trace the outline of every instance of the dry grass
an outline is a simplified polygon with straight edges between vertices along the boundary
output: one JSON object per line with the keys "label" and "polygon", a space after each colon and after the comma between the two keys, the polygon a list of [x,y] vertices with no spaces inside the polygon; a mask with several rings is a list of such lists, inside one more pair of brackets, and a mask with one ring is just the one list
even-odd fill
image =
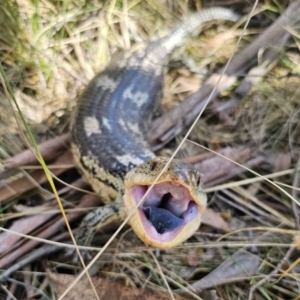
{"label": "dry grass", "polygon": [[[230,157],[262,175],[291,170],[271,180],[282,187],[286,193],[250,171],[237,172],[236,176],[226,180],[226,174],[209,191],[209,207],[220,213],[232,230],[229,234],[205,225],[184,245],[168,250],[159,252],[143,245],[130,230],[124,230],[113,241],[92,269],[94,275],[120,278],[130,286],[151,288],[155,290],[166,288],[166,282],[173,289],[197,282],[205,276],[216,273],[228,280],[228,271],[222,264],[228,258],[236,259],[238,251],[243,249],[253,254],[259,264],[259,269],[241,280],[216,286],[209,296],[201,294],[204,299],[246,299],[252,295],[254,299],[299,299],[300,289],[299,251],[300,247],[299,173],[294,170],[300,166],[299,79],[300,74],[299,35],[293,31],[293,39],[272,64],[267,67],[268,71],[246,96],[237,93],[236,88],[242,80],[242,75],[235,85],[221,94],[216,103],[219,107],[235,99],[235,104],[217,113],[213,106],[206,110],[189,138],[195,143],[186,142],[178,154],[182,157],[191,156],[208,152],[195,144],[200,144],[220,153],[228,146],[234,149],[247,148],[247,159],[239,158],[239,149]],[[3,0],[0,9],[0,53],[1,63],[19,105],[32,133],[38,143],[69,131],[69,124],[76,97],[93,76],[107,64],[115,54],[163,33],[184,16],[201,7],[201,2],[197,1],[82,1],[33,1],[28,0],[16,1]],[[12,233],[0,233],[0,255],[2,260],[36,236],[60,222],[60,227],[44,240],[45,244],[55,241],[66,241],[68,237],[50,186],[37,175],[38,170],[28,166],[19,172],[13,173],[14,177],[0,178],[0,205],[2,214],[0,220],[3,229],[13,229],[12,225],[35,221],[34,231],[28,230],[24,239],[13,242],[7,251],[1,250],[7,236],[16,236]],[[197,90],[209,74],[228,61],[242,30],[238,28],[221,25],[207,30],[200,37],[194,38],[175,52],[165,79],[165,91],[162,110],[169,109]],[[46,276],[46,265],[43,257],[27,264],[9,276],[9,280],[0,283],[0,299],[24,299],[55,299],[53,289]],[[19,126],[13,116],[5,89],[0,88],[0,156],[1,162],[28,147]],[[52,157],[48,166],[62,181],[87,190],[72,166],[70,161],[64,158],[57,162]],[[75,274],[80,271],[60,252],[48,256],[47,267],[54,272],[65,272]],[[56,179],[55,184],[67,212],[75,211],[78,203],[84,193],[75,193]],[[32,187],[22,190],[15,196],[4,198],[3,187],[21,176],[31,177]],[[260,1],[259,8],[264,10],[260,21],[275,20],[286,6],[279,7],[276,1]],[[239,46],[240,50],[264,30],[264,26],[248,29]],[[231,2],[231,6],[243,13],[249,13],[253,6],[237,0]],[[217,171],[221,168],[217,161],[206,170],[207,165],[199,163],[206,177],[210,177],[209,170]],[[106,234],[100,234],[96,243],[102,247],[114,231],[110,228]],[[163,150],[172,153],[183,136],[179,136]],[[34,254],[41,245],[37,244],[28,248],[29,254]],[[14,260],[0,269],[4,271],[15,264]],[[258,158],[262,158],[258,165],[249,163]],[[254,258],[250,254],[244,258],[252,263]],[[225,184],[220,191],[217,184],[221,182]],[[244,260],[246,271],[251,273]],[[215,292],[218,298],[211,296]],[[74,229],[78,223],[73,222]],[[22,262],[23,256],[17,259]]]}

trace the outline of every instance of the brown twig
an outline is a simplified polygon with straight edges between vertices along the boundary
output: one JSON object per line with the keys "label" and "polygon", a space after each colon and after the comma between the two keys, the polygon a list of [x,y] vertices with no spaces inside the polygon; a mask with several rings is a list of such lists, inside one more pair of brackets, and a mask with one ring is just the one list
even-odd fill
{"label": "brown twig", "polygon": [[[12,182],[4,186],[0,187],[0,203],[8,200],[19,195],[24,192],[29,190],[40,184],[47,182],[47,178],[45,174],[44,170],[35,170],[30,173],[29,177],[23,177]],[[70,151],[66,151],[66,152],[57,157],[57,159],[53,163],[53,165],[68,165],[72,166],[73,162],[72,155]],[[56,168],[52,170],[52,173],[57,176],[69,168],[61,167],[63,168]]]}
{"label": "brown twig", "polygon": [[32,252],[29,252],[29,255],[28,255],[21,260],[15,263],[9,268],[2,273],[1,272],[0,278],[0,282],[5,280],[10,276],[17,271],[22,269],[23,267],[32,262],[35,261],[40,258],[56,252],[62,249],[62,247],[54,245],[45,245],[41,247]]}
{"label": "brown twig", "polygon": [[[58,137],[49,140],[39,145],[39,150],[45,161],[50,160],[57,157],[61,152],[67,150],[70,137],[70,134],[65,134]],[[18,154],[13,157],[6,160],[3,163],[4,168],[7,169],[17,168],[21,166],[29,165],[38,163],[36,155],[29,149]]]}
{"label": "brown twig", "polygon": [[[14,251],[9,252],[6,256],[2,257],[0,261],[0,268],[4,268],[5,266],[9,265],[20,258],[24,254],[29,252],[35,247],[41,243],[35,240],[29,240],[20,247]],[[61,217],[53,223],[38,234],[37,233],[36,237],[46,239],[52,236],[62,228],[65,226],[64,219]],[[99,205],[100,200],[97,196],[87,195],[82,198],[80,203],[77,207],[78,209],[82,208],[95,207]],[[81,210],[83,211],[72,212],[67,215],[69,223],[77,219],[81,216],[86,213],[86,209]],[[56,239],[51,239],[54,240]]]}

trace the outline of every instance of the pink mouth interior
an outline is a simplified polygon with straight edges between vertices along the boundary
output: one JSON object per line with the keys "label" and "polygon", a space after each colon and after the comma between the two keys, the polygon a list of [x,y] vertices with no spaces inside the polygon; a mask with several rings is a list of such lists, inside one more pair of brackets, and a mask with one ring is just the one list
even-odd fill
{"label": "pink mouth interior", "polygon": [[[189,222],[197,217],[199,208],[198,206],[191,196],[187,188],[175,182],[163,182],[152,187],[152,188],[138,209],[144,228],[148,235],[154,239],[165,241],[173,240],[182,229]],[[132,188],[132,195],[135,200],[136,204],[138,204],[147,191],[150,186],[144,185],[137,185]]]}

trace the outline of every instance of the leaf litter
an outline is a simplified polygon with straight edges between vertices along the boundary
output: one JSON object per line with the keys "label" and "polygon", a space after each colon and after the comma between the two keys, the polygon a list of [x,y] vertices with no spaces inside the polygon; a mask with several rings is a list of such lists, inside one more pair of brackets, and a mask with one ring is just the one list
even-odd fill
{"label": "leaf litter", "polygon": [[[200,229],[188,242],[176,248],[163,251],[151,250],[155,256],[126,227],[105,252],[112,255],[95,270],[94,285],[106,287],[98,294],[106,297],[113,291],[132,299],[170,298],[165,282],[174,290],[186,293],[173,297],[213,299],[220,297],[227,299],[269,299],[276,296],[285,299],[296,299],[299,291],[299,207],[274,187],[263,181],[252,183],[253,175],[242,167],[247,166],[263,175],[287,170],[285,175],[275,177],[295,199],[299,199],[299,181],[296,168],[299,157],[299,105],[297,100],[299,96],[299,49],[293,23],[286,26],[286,20],[297,20],[299,1],[295,1],[286,8],[261,1],[258,6],[264,13],[256,15],[261,24],[270,23],[255,30],[250,28],[244,37],[209,106],[189,137],[192,142],[201,144],[241,164],[237,165],[188,142],[178,154],[180,158],[190,160],[204,173],[205,188],[209,190],[209,206]],[[167,3],[162,13],[160,1],[153,0],[147,4],[131,2],[89,5],[81,3],[80,8],[72,2],[65,3],[18,1],[14,5],[5,0],[0,11],[6,21],[0,43],[3,50],[1,60],[28,123],[37,141],[48,141],[40,149],[53,175],[57,176],[56,185],[74,230],[87,209],[99,205],[102,201],[94,196],[73,166],[68,141],[69,121],[76,97],[91,77],[108,62],[113,53],[161,33],[183,15],[198,8],[196,2],[188,7],[186,2]],[[76,278],[65,273],[77,274],[78,270],[65,253],[61,244],[45,246],[50,242],[70,242],[46,178],[35,157],[25,150],[26,146],[17,126],[12,119],[5,93],[1,90],[0,132],[0,201],[2,210],[1,223],[4,231],[0,233],[2,281],[0,288],[1,295],[13,294],[17,299],[33,299],[38,295],[46,298],[52,293],[61,294]],[[232,51],[241,30],[220,25],[204,32],[201,39],[194,38],[174,54],[173,60],[181,63],[182,67],[171,68],[166,75],[165,95],[161,115],[152,123],[149,135],[154,147],[171,154],[187,128],[204,105],[205,100],[219,78],[219,74]],[[84,281],[75,286],[67,297],[85,292],[96,299],[90,286]],[[101,247],[106,243],[114,229],[109,228],[98,234],[95,244]],[[119,278],[112,282],[104,274],[122,274],[126,281]],[[241,13],[249,13],[252,7],[243,3]],[[78,190],[73,190],[64,184],[76,183]],[[234,0],[231,6],[236,9],[239,3]],[[98,31],[106,25],[106,33]],[[131,282],[130,289],[125,282]],[[161,270],[157,271],[157,261]]]}

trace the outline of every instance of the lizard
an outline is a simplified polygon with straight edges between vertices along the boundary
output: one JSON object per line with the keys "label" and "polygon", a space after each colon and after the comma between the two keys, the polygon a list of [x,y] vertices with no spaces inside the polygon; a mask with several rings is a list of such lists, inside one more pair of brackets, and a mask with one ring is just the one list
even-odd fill
{"label": "lizard", "polygon": [[[203,175],[192,165],[177,159],[172,160],[166,170],[150,190],[150,187],[170,159],[163,157],[156,157],[147,139],[147,127],[162,97],[164,69],[173,50],[184,42],[185,37],[204,25],[224,21],[236,22],[241,17],[230,9],[216,7],[204,9],[189,16],[164,36],[146,44],[138,50],[130,51],[111,61],[107,67],[93,78],[79,98],[72,123],[72,141],[71,146],[75,162],[96,193],[103,199],[104,205],[89,213],[82,221],[76,238],[78,245],[89,245],[95,232],[110,222],[123,220],[130,214],[129,223],[136,234],[146,244],[163,249],[179,245],[193,235],[200,225],[202,215],[207,203],[207,197],[203,189]],[[143,196],[145,200],[138,206]]]}

